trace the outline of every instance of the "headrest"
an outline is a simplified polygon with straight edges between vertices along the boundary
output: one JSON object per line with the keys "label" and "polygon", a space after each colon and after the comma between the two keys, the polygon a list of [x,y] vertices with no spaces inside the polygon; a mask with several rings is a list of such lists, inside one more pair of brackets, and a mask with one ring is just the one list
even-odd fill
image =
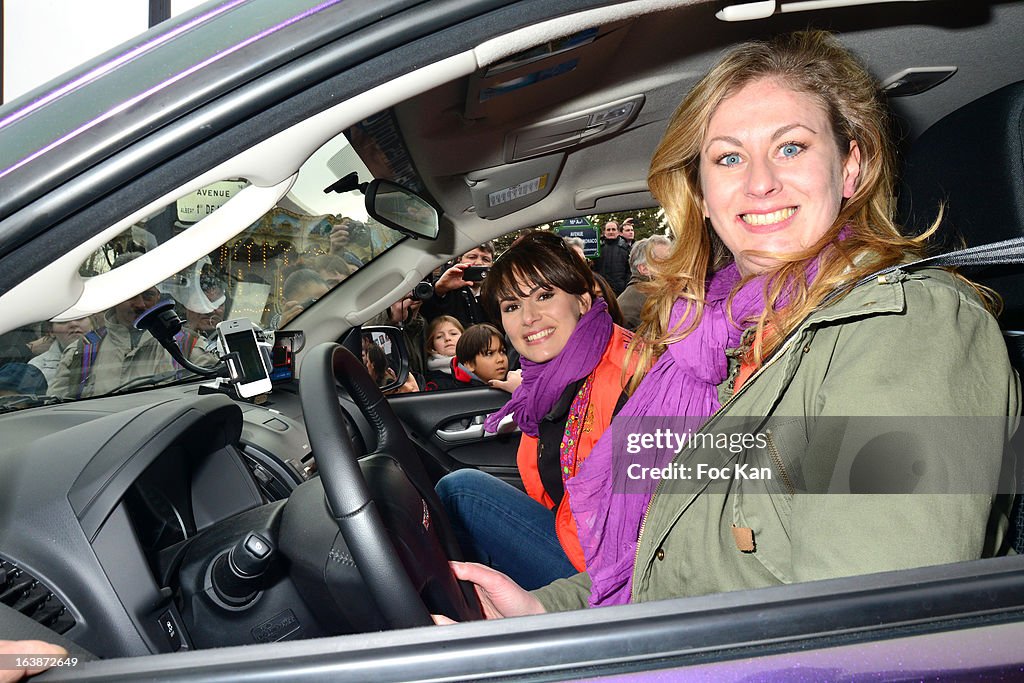
{"label": "headrest", "polygon": [[[914,234],[922,232],[934,221],[940,204],[945,202],[945,219],[935,239],[947,250],[1002,240],[1024,235],[1024,85],[1023,81],[1002,88],[962,107],[937,122],[916,140],[905,161],[899,204],[899,214],[907,231]],[[1000,319],[1004,329],[1024,329],[1024,266],[993,266],[965,273],[973,279],[993,288],[1004,297],[1004,312]]]}

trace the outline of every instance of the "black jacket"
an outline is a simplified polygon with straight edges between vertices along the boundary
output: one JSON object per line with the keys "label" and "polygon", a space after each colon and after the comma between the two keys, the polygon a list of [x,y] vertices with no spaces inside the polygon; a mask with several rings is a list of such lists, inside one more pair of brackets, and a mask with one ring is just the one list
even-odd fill
{"label": "black jacket", "polygon": [[600,274],[608,281],[616,295],[620,294],[628,285],[630,278],[629,256],[630,250],[625,240],[620,237],[613,241],[603,241],[600,255],[594,264],[594,270]]}
{"label": "black jacket", "polygon": [[424,302],[420,312],[428,322],[441,315],[448,315],[458,319],[465,329],[474,324],[491,322],[477,298],[470,287],[465,287],[441,296],[436,294]]}
{"label": "black jacket", "polygon": [[472,387],[484,387],[489,386],[462,365],[457,363],[457,359],[451,358],[449,370],[431,370],[426,373],[423,391],[432,391]]}

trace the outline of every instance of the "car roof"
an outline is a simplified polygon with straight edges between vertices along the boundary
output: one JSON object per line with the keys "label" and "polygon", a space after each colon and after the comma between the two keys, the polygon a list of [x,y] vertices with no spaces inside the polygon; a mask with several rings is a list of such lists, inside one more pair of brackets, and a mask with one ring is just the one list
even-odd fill
{"label": "car roof", "polygon": [[[340,2],[305,0],[229,0],[209,3],[163,23],[0,108],[0,180],[7,189],[0,197],[0,254],[44,228],[37,217],[29,222],[21,212],[25,207],[144,140],[152,140],[159,131],[169,132],[176,121],[207,106],[206,126],[190,126],[186,140],[167,135],[144,159],[134,158],[130,172],[107,171],[104,185],[109,189],[217,133],[269,104],[268,99],[250,101],[248,108],[235,101],[229,111],[210,109],[210,105],[265,75],[414,2],[345,2],[345,21],[336,21]],[[66,192],[60,213],[69,214],[85,203],[72,192]],[[26,222],[34,223],[36,230],[23,230]]]}

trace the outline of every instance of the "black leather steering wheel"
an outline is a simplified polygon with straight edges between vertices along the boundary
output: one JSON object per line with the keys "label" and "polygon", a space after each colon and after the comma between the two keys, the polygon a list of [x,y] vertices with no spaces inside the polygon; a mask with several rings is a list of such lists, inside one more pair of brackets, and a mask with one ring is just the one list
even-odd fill
{"label": "black leather steering wheel", "polygon": [[[446,560],[459,552],[451,547],[453,537],[434,491],[417,476],[418,456],[402,425],[360,360],[348,350],[336,343],[324,343],[309,350],[303,360],[300,393],[304,419],[330,512],[386,624],[392,629],[431,624],[430,609],[438,609],[436,605],[426,606],[420,594],[426,585],[457,613],[452,616],[463,621],[483,618],[474,590],[461,586],[452,574]],[[360,458],[349,435],[336,391],[339,382],[377,433],[377,446],[371,455],[393,459],[404,476],[399,478],[405,496],[387,496],[393,506],[395,499],[411,501],[405,515],[424,519],[422,524],[391,525],[391,534],[404,534],[404,538],[392,538],[360,467]],[[432,544],[431,552],[406,553],[405,564],[396,548],[421,547]]]}

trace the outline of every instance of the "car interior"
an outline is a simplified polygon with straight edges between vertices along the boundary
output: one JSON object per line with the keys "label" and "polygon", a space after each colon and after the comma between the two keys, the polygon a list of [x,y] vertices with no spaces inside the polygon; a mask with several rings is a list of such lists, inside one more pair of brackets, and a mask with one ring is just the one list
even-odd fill
{"label": "car interior", "polygon": [[[508,395],[490,388],[390,394],[404,380],[401,332],[381,326],[377,316],[452,259],[488,239],[570,218],[655,208],[646,180],[649,159],[680,99],[723,51],[738,42],[811,26],[834,30],[878,78],[892,108],[900,161],[899,214],[909,233],[921,233],[944,211],[938,241],[946,251],[1019,237],[1024,215],[1024,2],[897,2],[802,11],[801,2],[762,3],[647,0],[576,9],[512,30],[460,37],[471,46],[397,71],[341,98],[311,92],[284,124],[259,119],[224,134],[206,161],[184,152],[114,188],[93,208],[53,221],[82,229],[77,240],[58,230],[35,246],[50,252],[25,261],[32,270],[0,290],[0,332],[39,330],[39,324],[101,315],[149,287],[171,297],[212,277],[227,296],[223,317],[252,319],[272,352],[273,391],[245,400],[204,378],[178,371],[130,377],[106,395],[0,396],[0,604],[0,625],[29,637],[59,642],[82,656],[108,659],[426,626],[436,612],[464,621],[481,618],[474,592],[454,579],[446,562],[462,556],[432,486],[448,471],[472,466],[517,484],[517,432],[484,434],[482,419],[502,406]],[[330,233],[345,219],[349,273],[288,317],[287,273],[334,253]],[[1004,299],[1000,321],[1015,368],[1024,367],[1024,304],[1019,265],[998,264],[968,272]],[[413,218],[387,210],[383,192],[367,201],[365,182],[391,181],[437,212],[436,238],[425,237]],[[374,333],[392,352],[395,383],[380,387],[365,371],[359,345]],[[1017,551],[1024,551],[1024,527],[1014,520]],[[135,250],[143,255],[121,265],[117,257]],[[762,17],[754,9],[767,4],[778,10]],[[18,100],[0,112],[15,112],[29,100]]]}

